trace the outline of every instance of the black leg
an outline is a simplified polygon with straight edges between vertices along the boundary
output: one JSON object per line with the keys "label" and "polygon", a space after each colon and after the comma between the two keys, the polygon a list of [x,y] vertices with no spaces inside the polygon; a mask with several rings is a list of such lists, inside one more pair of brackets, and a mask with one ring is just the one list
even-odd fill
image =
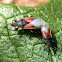
{"label": "black leg", "polygon": [[17,31],[19,27],[18,27],[14,29],[16,30],[14,31]]}
{"label": "black leg", "polygon": [[32,16],[31,16],[29,17],[34,17]]}
{"label": "black leg", "polygon": [[46,42],[45,42],[44,46],[44,50],[45,50]]}

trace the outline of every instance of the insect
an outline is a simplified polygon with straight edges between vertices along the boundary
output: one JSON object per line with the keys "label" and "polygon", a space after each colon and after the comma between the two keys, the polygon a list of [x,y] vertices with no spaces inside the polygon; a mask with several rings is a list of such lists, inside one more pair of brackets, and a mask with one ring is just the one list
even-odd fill
{"label": "insect", "polygon": [[45,40],[45,46],[47,43],[49,49],[51,47],[52,37],[51,31],[50,28],[49,28],[44,20],[33,17],[29,17],[31,18],[26,18],[22,19],[19,21],[14,20],[14,22],[10,24],[12,25],[10,26],[16,27],[17,25],[18,28],[16,30],[20,27],[24,29],[37,29],[41,28],[41,32]]}

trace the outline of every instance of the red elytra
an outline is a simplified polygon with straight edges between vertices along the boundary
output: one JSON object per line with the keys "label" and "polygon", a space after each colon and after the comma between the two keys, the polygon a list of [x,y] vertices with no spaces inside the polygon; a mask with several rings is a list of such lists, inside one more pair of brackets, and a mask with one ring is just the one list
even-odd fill
{"label": "red elytra", "polygon": [[42,30],[41,31],[44,38],[45,38],[47,33],[48,33],[49,36],[52,37],[50,27],[48,31],[49,32],[46,32]]}
{"label": "red elytra", "polygon": [[50,37],[52,37],[52,36],[51,32],[50,27],[48,31],[47,33],[48,33]]}
{"label": "red elytra", "polygon": [[30,22],[34,20],[35,19],[37,19],[35,17],[31,17],[29,18],[25,18],[22,20],[28,21],[26,22]]}
{"label": "red elytra", "polygon": [[37,28],[30,23],[28,24],[25,26],[24,25],[24,29],[35,29]]}
{"label": "red elytra", "polygon": [[46,32],[42,30],[41,31],[44,38],[46,37]]}
{"label": "red elytra", "polygon": [[[35,29],[37,28],[30,23],[28,24],[25,26],[24,25],[24,29]],[[35,17],[29,17],[31,18],[26,18],[22,19],[25,20],[25,21],[30,22],[34,20],[35,19],[37,19]]]}

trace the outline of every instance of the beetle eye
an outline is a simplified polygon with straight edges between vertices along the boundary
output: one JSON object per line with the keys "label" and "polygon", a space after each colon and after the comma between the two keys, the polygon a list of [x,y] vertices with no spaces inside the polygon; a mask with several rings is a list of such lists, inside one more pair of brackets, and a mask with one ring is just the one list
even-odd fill
{"label": "beetle eye", "polygon": [[14,24],[11,24],[11,26],[14,26]]}
{"label": "beetle eye", "polygon": [[12,23],[11,26],[17,26],[17,24],[16,23]]}

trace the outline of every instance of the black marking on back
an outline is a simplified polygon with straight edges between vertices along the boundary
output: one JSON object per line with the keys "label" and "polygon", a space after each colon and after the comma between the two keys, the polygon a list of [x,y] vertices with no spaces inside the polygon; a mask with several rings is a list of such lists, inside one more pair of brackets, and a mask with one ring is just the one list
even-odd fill
{"label": "black marking on back", "polygon": [[46,39],[46,43],[48,46],[49,49],[52,45],[52,37],[49,36],[47,32],[46,36],[45,41]]}
{"label": "black marking on back", "polygon": [[22,21],[22,28],[26,25],[30,23],[22,19],[19,21]]}

